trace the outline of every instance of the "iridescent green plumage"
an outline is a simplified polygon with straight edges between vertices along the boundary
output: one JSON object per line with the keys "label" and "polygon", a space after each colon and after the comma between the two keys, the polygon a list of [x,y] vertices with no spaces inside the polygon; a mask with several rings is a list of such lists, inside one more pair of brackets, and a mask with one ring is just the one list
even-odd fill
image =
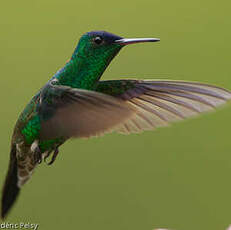
{"label": "iridescent green plumage", "polygon": [[[122,46],[118,44],[109,44],[105,46],[95,49],[96,44],[92,41],[92,35],[87,34],[83,35],[79,42],[77,47],[74,52],[71,58],[61,70],[56,73],[53,79],[58,79],[60,85],[70,86],[70,87],[83,89],[94,90],[96,87],[96,83],[114,56],[118,53]],[[19,122],[23,122],[25,118],[31,117],[26,123],[21,131],[24,137],[27,144],[30,145],[39,137],[41,126],[41,122],[40,117],[37,113],[37,109],[36,104],[37,97],[32,99],[32,100],[24,111],[19,119]],[[65,137],[59,137],[53,140],[44,141],[39,144],[39,146],[43,151],[50,150],[53,146],[57,139],[60,144]],[[49,103],[50,98],[48,94],[45,99]],[[114,39],[119,39],[121,38],[115,35]],[[53,114],[45,114],[48,118]],[[33,111],[29,109],[33,107]]]}
{"label": "iridescent green plumage", "polygon": [[[92,39],[93,34],[89,36],[89,34],[84,34],[80,40],[79,43],[70,60],[61,71],[60,71],[54,76],[59,80],[59,84],[66,85],[71,87],[91,90],[95,88],[95,84],[99,79],[109,64],[110,62],[119,51],[123,47],[119,44],[105,44],[104,46],[96,47],[99,46],[93,42]],[[114,39],[121,39],[117,35]],[[97,49],[94,48],[97,47]]]}
{"label": "iridescent green plumage", "polygon": [[205,84],[173,81],[143,80],[122,80],[98,81],[111,61],[125,45],[141,42],[154,42],[160,40],[155,38],[137,39],[124,39],[118,36],[102,31],[88,32],[81,38],[71,58],[61,70],[57,72],[54,76],[32,99],[21,114],[16,124],[12,139],[9,169],[3,190],[2,205],[2,218],[4,218],[15,201],[21,187],[30,177],[35,167],[53,153],[51,163],[53,163],[58,153],[58,148],[67,140],[74,137],[83,138],[101,135],[107,132],[115,131],[125,133],[140,132],[144,130],[150,130],[168,123],[192,116],[198,113],[210,110],[231,98],[231,94],[228,90]]}

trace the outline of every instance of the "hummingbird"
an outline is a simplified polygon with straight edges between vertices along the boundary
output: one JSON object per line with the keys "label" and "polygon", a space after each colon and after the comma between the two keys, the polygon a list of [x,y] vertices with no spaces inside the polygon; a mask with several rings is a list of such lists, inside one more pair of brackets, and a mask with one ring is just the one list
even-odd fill
{"label": "hummingbird", "polygon": [[[1,217],[5,218],[16,200],[21,188],[30,178],[35,168],[44,160],[49,166],[54,162],[59,152],[59,147],[71,138],[88,138],[94,136],[99,136],[113,131],[125,134],[136,133],[146,130],[152,130],[161,126],[165,126],[169,123],[191,117],[202,112],[209,111],[231,99],[231,91],[212,85],[194,82],[163,80],[146,80],[126,79],[101,81],[100,78],[110,63],[123,47],[134,43],[159,42],[159,38],[125,38],[103,31],[93,31],[84,34],[80,39],[70,59],[38,92],[27,105],[17,120],[12,136],[9,167],[3,188],[1,204]],[[50,157],[50,162],[46,160]]]}

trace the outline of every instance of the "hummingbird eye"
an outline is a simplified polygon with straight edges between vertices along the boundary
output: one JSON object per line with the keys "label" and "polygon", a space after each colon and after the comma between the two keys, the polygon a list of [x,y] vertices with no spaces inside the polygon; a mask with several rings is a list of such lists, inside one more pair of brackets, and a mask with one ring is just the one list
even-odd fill
{"label": "hummingbird eye", "polygon": [[93,43],[97,43],[95,44],[100,45],[103,41],[103,40],[100,36],[96,36],[98,37],[95,37],[93,41],[95,42]]}

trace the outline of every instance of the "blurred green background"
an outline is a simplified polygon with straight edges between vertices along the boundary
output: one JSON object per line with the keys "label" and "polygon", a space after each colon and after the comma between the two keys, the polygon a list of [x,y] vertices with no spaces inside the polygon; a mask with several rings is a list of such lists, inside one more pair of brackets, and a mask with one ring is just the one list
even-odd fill
{"label": "blurred green background", "polygon": [[[24,187],[20,197],[7,221],[12,222],[21,221],[39,223],[42,230],[59,229],[104,230],[151,230],[157,227],[166,227],[177,230],[210,230],[225,229],[231,222],[231,185],[230,181],[231,167],[231,150],[230,132],[231,106],[227,106],[214,113],[206,114],[198,118],[175,124],[170,127],[137,135],[124,136],[117,134],[112,134],[96,139],[68,141],[61,149],[61,153],[53,166],[40,165],[34,174],[33,179]],[[121,0],[111,1],[101,0],[97,1],[55,0],[23,0],[19,1],[2,1],[0,11],[0,62],[1,72],[0,83],[1,87],[0,94],[1,101],[0,118],[1,161],[0,174],[2,184],[8,165],[10,138],[15,121],[25,105],[36,92],[58,69],[62,67],[73,51],[80,36],[87,31],[96,30],[105,30],[126,37],[161,37],[161,43],[133,45],[123,49],[104,74],[103,79],[136,78],[145,79],[149,78],[194,80],[215,84],[231,89],[230,53],[231,49],[230,11],[231,3],[226,0],[202,0],[186,1],[182,0],[168,1],[159,0],[127,1]]]}

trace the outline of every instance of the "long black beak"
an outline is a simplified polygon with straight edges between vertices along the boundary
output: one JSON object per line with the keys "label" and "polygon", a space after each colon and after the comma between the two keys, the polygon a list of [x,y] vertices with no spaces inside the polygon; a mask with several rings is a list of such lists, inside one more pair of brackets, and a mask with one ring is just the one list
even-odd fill
{"label": "long black beak", "polygon": [[117,40],[114,42],[122,45],[134,44],[137,43],[152,42],[157,42],[161,40],[158,38],[130,38],[126,39],[128,38],[124,38],[122,39]]}

